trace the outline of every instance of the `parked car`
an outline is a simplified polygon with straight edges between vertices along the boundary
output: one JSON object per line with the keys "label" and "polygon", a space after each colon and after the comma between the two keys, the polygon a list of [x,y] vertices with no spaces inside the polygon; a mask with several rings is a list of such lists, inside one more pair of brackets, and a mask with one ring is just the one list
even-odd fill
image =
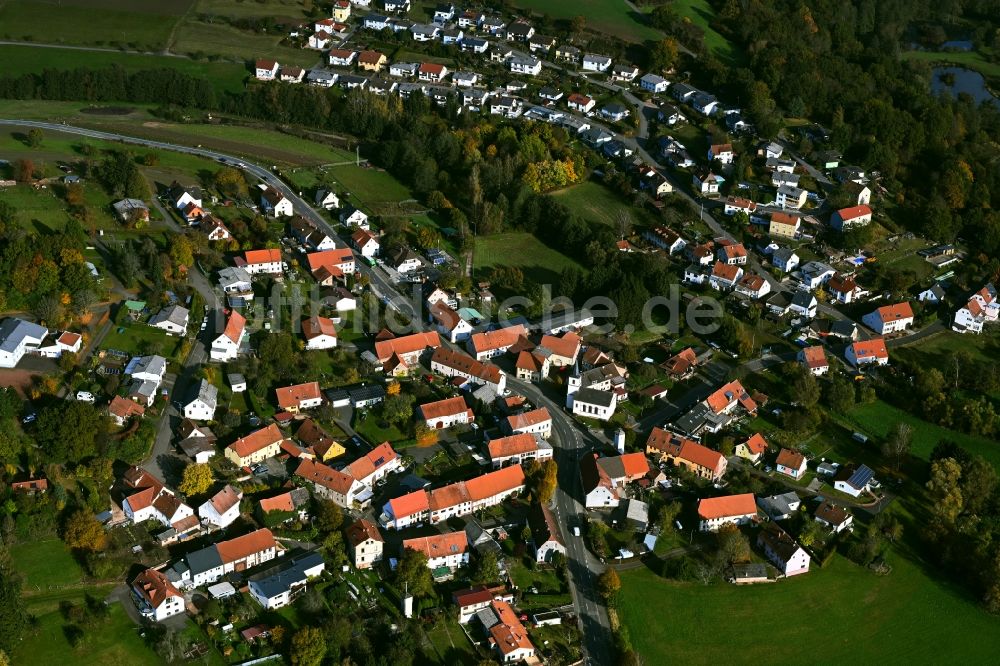
{"label": "parked car", "polygon": [[86,402],[92,404],[95,402],[95,398],[93,394],[89,392],[85,391],[78,391],[75,396],[77,401]]}

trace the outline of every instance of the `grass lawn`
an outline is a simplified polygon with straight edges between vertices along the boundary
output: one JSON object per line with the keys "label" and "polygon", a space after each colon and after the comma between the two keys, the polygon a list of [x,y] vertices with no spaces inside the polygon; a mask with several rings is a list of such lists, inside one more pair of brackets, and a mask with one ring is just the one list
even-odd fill
{"label": "grass lawn", "polygon": [[972,453],[981,455],[1000,470],[1000,449],[995,441],[962,433],[932,424],[909,414],[882,401],[877,401],[873,403],[858,406],[848,414],[849,420],[870,436],[885,437],[893,426],[900,421],[908,423],[914,427],[911,454],[919,459],[928,460],[935,445],[943,439],[950,439]]}
{"label": "grass lawn", "polygon": [[707,0],[678,0],[671,5],[681,17],[689,19],[693,24],[702,29],[706,46],[719,58],[724,61],[733,64],[741,62],[744,58],[736,46],[710,26],[710,22],[715,18],[715,11],[709,4]]}
{"label": "grass lawn", "polygon": [[638,15],[620,0],[516,0],[513,4],[519,8],[549,15],[551,18],[568,20],[579,15],[585,15],[587,28],[632,42],[640,42],[662,38],[662,33],[646,24],[645,16]]}
{"label": "grass lawn", "polygon": [[316,51],[280,44],[286,33],[281,31],[270,34],[259,34],[239,29],[221,22],[209,24],[192,18],[180,22],[170,48],[173,53],[198,56],[206,54],[217,55],[241,61],[265,57],[277,59],[283,65],[298,65],[306,68],[314,66],[321,60],[321,54]]}
{"label": "grass lawn", "polygon": [[[6,0],[0,6],[0,38],[4,39],[80,45],[119,46],[140,50],[159,50],[164,48],[178,17],[188,10],[194,0],[164,0],[148,3],[139,3],[121,0]],[[95,20],[95,11],[99,13],[100,20]]]}
{"label": "grass lawn", "polygon": [[[533,235],[525,232],[511,232],[477,237],[474,254],[474,269],[488,269],[498,265],[516,266],[522,269],[526,279],[541,284],[554,284],[563,269],[571,266],[583,269],[581,265],[567,256],[547,246]],[[479,272],[477,279],[485,276]]]}
{"label": "grass lawn", "polygon": [[626,210],[634,223],[652,223],[654,219],[652,215],[643,210],[638,209],[623,200],[603,184],[594,180],[589,180],[552,193],[555,199],[584,220],[618,228],[617,216],[620,210]]}
{"label": "grass lawn", "polygon": [[123,351],[134,355],[157,354],[166,358],[170,361],[178,361],[177,357],[183,338],[176,336],[168,336],[165,332],[142,323],[135,322],[120,326],[114,325],[104,340],[101,348]]}
{"label": "grass lawn", "polygon": [[[621,573],[622,591],[619,612],[634,645],[646,663],[745,663],[796,664],[805,662],[834,663],[849,659],[863,663],[922,661],[948,644],[951,660],[972,663],[990,661],[1000,645],[1000,620],[982,612],[954,586],[931,579],[920,565],[893,553],[888,560],[894,571],[888,576],[878,577],[838,555],[826,569],[815,569],[803,576],[773,584],[742,587],[719,583],[710,586],[666,581],[644,568]],[[959,637],[978,637],[974,640],[955,640]]]}
{"label": "grass lawn", "polygon": [[135,664],[160,664],[165,662],[143,642],[136,627],[119,603],[109,607],[109,616],[106,621],[88,623],[84,629],[86,633],[81,643],[75,648],[68,642],[64,629],[65,622],[59,610],[39,616],[37,629],[28,632],[18,647],[13,653],[11,663],[32,664],[61,664],[82,663],[101,664],[105,666],[131,666]]}
{"label": "grass lawn", "polygon": [[475,664],[481,662],[473,646],[462,629],[451,616],[446,619],[441,619],[430,628],[426,630],[427,637],[433,647],[433,651],[440,657],[439,663],[448,665],[459,664]]}
{"label": "grass lawn", "polygon": [[25,592],[40,591],[47,588],[79,584],[83,576],[83,572],[63,542],[57,538],[18,544],[11,548],[11,555],[16,568],[24,577]]}
{"label": "grass lawn", "polygon": [[325,168],[321,173],[337,182],[362,204],[370,205],[382,202],[391,202],[407,200],[414,198],[411,190],[386,171],[373,167],[360,167],[352,165]]}
{"label": "grass lawn", "polygon": [[944,331],[921,341],[917,344],[906,346],[893,350],[893,354],[926,367],[936,367],[948,376],[949,371],[953,373],[952,356],[957,349],[969,353],[977,361],[988,362],[1000,357],[1000,331],[994,328],[986,327],[984,333],[979,335],[965,335],[949,331]]}
{"label": "grass lawn", "polygon": [[17,212],[17,219],[20,225],[26,228],[42,231],[39,227],[52,231],[58,231],[64,228],[69,218],[64,203],[51,188],[34,190],[31,186],[21,185],[0,190],[0,200],[12,205]]}
{"label": "grass lawn", "polygon": [[360,415],[355,418],[353,427],[358,433],[372,444],[377,445],[385,441],[394,442],[409,439],[400,429],[393,425],[387,423],[384,428],[380,423],[381,419],[381,410],[374,410],[369,412],[365,418],[361,418]]}
{"label": "grass lawn", "polygon": [[973,51],[939,52],[929,51],[909,51],[901,54],[901,58],[927,62],[933,65],[942,64],[951,64],[965,67],[977,71],[988,78],[1000,78],[1000,64],[987,61],[980,53]]}
{"label": "grass lawn", "polygon": [[51,48],[28,45],[0,45],[0,58],[4,63],[4,74],[13,76],[29,73],[39,73],[45,69],[102,68],[113,65],[118,65],[128,72],[162,68],[169,68],[189,75],[203,77],[209,80],[217,91],[240,92],[243,88],[243,82],[250,72],[239,63],[209,62],[152,54],[145,54],[106,52]]}

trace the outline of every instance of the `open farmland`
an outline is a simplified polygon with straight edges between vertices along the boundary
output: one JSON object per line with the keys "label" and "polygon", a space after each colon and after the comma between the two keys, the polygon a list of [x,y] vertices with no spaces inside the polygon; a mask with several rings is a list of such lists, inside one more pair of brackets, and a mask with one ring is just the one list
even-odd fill
{"label": "open farmland", "polygon": [[477,237],[474,256],[474,268],[479,269],[487,269],[502,265],[519,267],[524,273],[525,278],[539,284],[554,284],[562,270],[568,267],[582,268],[576,261],[547,246],[530,233],[522,231]]}
{"label": "open farmland", "polygon": [[[850,659],[865,663],[921,663],[947,645],[949,659],[959,663],[986,663],[1000,646],[1000,620],[985,613],[957,587],[930,577],[924,564],[909,559],[909,553],[891,554],[892,572],[889,576],[877,576],[837,555],[825,569],[814,568],[808,574],[773,584],[742,587],[721,583],[709,586],[668,581],[644,568],[623,572],[619,614],[638,653],[650,664],[674,663],[705,664],[740,662],[778,664],[835,663]],[[978,640],[955,640],[955,636],[977,636]]]}
{"label": "open farmland", "polygon": [[629,41],[638,42],[662,38],[662,33],[648,25],[645,17],[620,0],[516,0],[513,4],[519,8],[542,14],[546,14],[553,18],[568,20],[580,14],[587,18],[587,28]]}
{"label": "open farmland", "polygon": [[[134,2],[130,0],[3,0],[0,4],[0,39],[33,41],[42,43],[124,47],[137,50],[156,51],[166,48],[172,31],[178,20],[192,5],[193,0],[159,0],[155,2]],[[95,10],[100,12],[101,21],[94,21]]]}

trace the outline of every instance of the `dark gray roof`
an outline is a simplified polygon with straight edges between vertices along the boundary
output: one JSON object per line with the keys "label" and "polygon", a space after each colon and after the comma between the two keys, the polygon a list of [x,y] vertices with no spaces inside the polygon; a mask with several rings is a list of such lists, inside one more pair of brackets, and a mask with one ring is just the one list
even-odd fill
{"label": "dark gray roof", "polygon": [[196,575],[213,569],[222,566],[223,563],[216,546],[217,545],[214,544],[188,554],[185,558],[187,566],[190,570],[192,578]]}
{"label": "dark gray roof", "polygon": [[35,338],[39,340],[43,339],[48,333],[47,329],[39,325],[16,318],[6,318],[0,326],[0,350],[11,353],[19,347],[23,340],[27,337]]}
{"label": "dark gray roof", "polygon": [[581,388],[576,393],[574,397],[574,401],[579,401],[584,403],[598,405],[604,407],[610,407],[614,401],[614,394],[608,391],[604,391],[588,388]]}
{"label": "dark gray roof", "polygon": [[815,297],[809,292],[801,291],[797,291],[791,301],[792,305],[799,307],[806,308],[810,307],[815,301]]}
{"label": "dark gray roof", "polygon": [[300,584],[307,579],[305,571],[325,562],[319,552],[311,552],[288,561],[283,562],[249,578],[249,584],[257,590],[264,598],[271,598],[290,590],[292,586]]}

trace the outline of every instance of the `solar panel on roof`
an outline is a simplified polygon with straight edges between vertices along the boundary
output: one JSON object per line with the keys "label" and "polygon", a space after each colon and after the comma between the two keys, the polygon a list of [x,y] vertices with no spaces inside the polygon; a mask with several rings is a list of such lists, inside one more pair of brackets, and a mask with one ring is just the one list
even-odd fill
{"label": "solar panel on roof", "polygon": [[378,467],[384,463],[385,461],[384,457],[379,457],[374,463],[374,467]]}
{"label": "solar panel on roof", "polygon": [[855,488],[863,488],[868,485],[874,474],[873,470],[865,465],[861,465],[848,480],[848,484]]}

